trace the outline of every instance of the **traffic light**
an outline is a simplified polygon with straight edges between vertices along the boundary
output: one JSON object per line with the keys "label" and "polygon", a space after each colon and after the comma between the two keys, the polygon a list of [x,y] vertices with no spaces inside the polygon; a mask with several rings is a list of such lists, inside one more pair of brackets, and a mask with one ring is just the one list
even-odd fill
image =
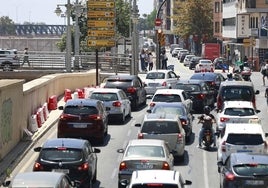
{"label": "traffic light", "polygon": [[157,37],[158,37],[158,41],[160,45],[161,46],[165,46],[165,35],[162,30],[158,30]]}

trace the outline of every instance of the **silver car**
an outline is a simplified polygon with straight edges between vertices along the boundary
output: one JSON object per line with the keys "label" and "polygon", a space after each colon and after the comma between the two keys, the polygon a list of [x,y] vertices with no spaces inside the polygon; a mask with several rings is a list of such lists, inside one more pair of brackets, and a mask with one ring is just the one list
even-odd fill
{"label": "silver car", "polygon": [[113,118],[118,119],[123,123],[125,122],[126,118],[127,117],[131,117],[131,103],[129,99],[126,95],[124,91],[122,89],[104,88],[97,88],[93,90],[89,97],[90,99],[94,99],[103,101],[105,107],[108,113],[108,116],[109,120],[112,120]]}
{"label": "silver car", "polygon": [[175,86],[180,77],[181,76],[176,75],[176,73],[171,70],[168,70],[160,69],[158,70],[153,70],[148,72],[144,81],[146,93],[147,93],[147,97],[149,97],[153,96],[157,89],[170,89],[175,88]]}
{"label": "silver car", "polygon": [[168,145],[163,140],[153,139],[133,139],[135,140],[130,140],[128,144],[125,149],[119,149],[118,152],[124,154],[119,165],[118,182],[118,188],[122,188],[123,187],[120,182],[125,179],[129,181],[131,177],[133,171],[138,170],[147,170],[156,169],[169,170],[173,170],[174,166],[174,159],[172,154],[169,149]]}

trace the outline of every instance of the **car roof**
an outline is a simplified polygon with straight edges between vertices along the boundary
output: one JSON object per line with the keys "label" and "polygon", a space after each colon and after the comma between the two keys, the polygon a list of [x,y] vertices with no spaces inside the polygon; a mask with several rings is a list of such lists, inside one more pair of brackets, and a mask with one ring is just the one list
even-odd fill
{"label": "car roof", "polygon": [[154,139],[132,139],[134,140],[130,140],[128,146],[142,146],[146,145],[151,146],[160,146],[165,144],[165,141],[164,140]]}
{"label": "car roof", "polygon": [[137,75],[112,75],[106,78],[106,80],[108,80],[118,79],[118,80],[122,79],[125,80],[123,79],[130,80],[131,80],[138,77]]}
{"label": "car roof", "polygon": [[176,122],[178,121],[178,117],[177,116],[173,114],[159,113],[148,113],[150,114],[146,114],[144,117],[144,121],[160,120],[163,121],[176,121]]}
{"label": "car roof", "polygon": [[185,91],[181,89],[159,89],[157,90],[156,91],[154,95],[159,94],[168,94],[166,95],[171,94],[180,94]]}
{"label": "car roof", "polygon": [[221,87],[225,86],[229,87],[227,86],[249,86],[253,87],[253,83],[252,82],[244,81],[229,81],[227,82],[221,82]]}
{"label": "car roof", "polygon": [[160,106],[164,106],[165,108],[165,106],[178,107],[185,107],[185,105],[181,102],[170,102],[172,103],[168,102],[158,102],[160,103],[155,103],[155,106],[154,107]]}
{"label": "car roof", "polygon": [[82,149],[85,143],[89,142],[87,141],[82,139],[68,138],[57,138],[53,139],[49,139],[44,143],[42,147],[43,149],[46,148],[56,148],[60,146],[61,147],[71,148]]}
{"label": "car roof", "polygon": [[224,104],[224,108],[233,108],[237,107],[238,108],[245,107],[250,108],[254,108],[253,103],[250,101],[225,101]]}
{"label": "car roof", "polygon": [[124,91],[122,89],[114,88],[97,88],[93,90],[92,93],[99,92],[105,92],[116,93],[120,91]]}
{"label": "car roof", "polygon": [[55,187],[63,175],[64,177],[65,175],[64,173],[52,172],[46,172],[42,171],[44,172],[30,172],[18,173],[14,178],[12,181],[12,187]]}
{"label": "car roof", "polygon": [[174,170],[136,170],[138,171],[134,171],[131,179],[131,183],[133,184],[137,184],[137,183],[141,184],[146,183],[165,183],[170,184],[168,183],[174,184],[178,184],[179,182],[179,172]]}
{"label": "car roof", "polygon": [[233,165],[242,164],[260,164],[268,164],[268,156],[267,154],[253,153],[247,153],[242,152],[238,153],[232,153],[230,156],[232,167]]}
{"label": "car roof", "polygon": [[192,79],[200,79],[204,78],[204,80],[209,80],[215,78],[213,77],[217,77],[215,76],[221,73],[209,72],[201,72],[199,73],[195,73],[189,78]]}
{"label": "car roof", "polygon": [[147,74],[150,73],[158,72],[156,73],[160,72],[164,73],[173,72],[171,70],[161,69],[155,69],[157,70],[152,70],[147,72]]}
{"label": "car roof", "polygon": [[263,134],[263,132],[262,125],[261,125],[257,123],[226,123],[225,130],[225,135],[230,134],[228,133],[241,134],[247,134],[251,133],[256,134]]}
{"label": "car roof", "polygon": [[94,106],[99,102],[101,102],[101,101],[93,99],[92,99],[86,98],[88,99],[71,99],[66,102],[65,106],[70,106],[74,105],[72,106],[79,105]]}

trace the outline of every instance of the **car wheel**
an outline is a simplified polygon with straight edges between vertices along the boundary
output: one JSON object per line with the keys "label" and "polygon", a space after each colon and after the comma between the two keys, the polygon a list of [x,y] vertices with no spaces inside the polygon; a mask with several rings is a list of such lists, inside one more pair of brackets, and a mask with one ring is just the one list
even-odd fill
{"label": "car wheel", "polygon": [[119,183],[118,181],[118,188],[125,188],[125,186],[121,185],[120,181]]}
{"label": "car wheel", "polygon": [[132,117],[131,110],[130,108],[129,110],[128,117],[131,118]]}
{"label": "car wheel", "polygon": [[4,64],[3,69],[3,71],[11,71],[12,70],[10,65],[8,64]]}

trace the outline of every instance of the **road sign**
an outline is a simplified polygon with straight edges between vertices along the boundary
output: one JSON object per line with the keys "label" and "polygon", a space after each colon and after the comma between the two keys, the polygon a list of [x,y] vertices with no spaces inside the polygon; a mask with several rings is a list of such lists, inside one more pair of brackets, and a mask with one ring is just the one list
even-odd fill
{"label": "road sign", "polygon": [[103,46],[110,47],[115,46],[115,41],[113,40],[88,40],[87,43],[88,47],[94,47],[98,46],[103,47]]}
{"label": "road sign", "polygon": [[115,12],[113,11],[88,11],[88,18],[114,18],[115,16]]}
{"label": "road sign", "polygon": [[162,22],[163,21],[159,18],[156,18],[155,21],[155,26],[161,26]]}
{"label": "road sign", "polygon": [[92,37],[111,37],[115,36],[115,31],[113,30],[88,30],[88,32],[87,36]]}
{"label": "road sign", "polygon": [[115,27],[115,21],[108,21],[92,20],[88,20],[87,22],[87,26],[90,27],[99,27],[104,28]]}
{"label": "road sign", "polygon": [[114,1],[105,1],[101,2],[97,1],[88,1],[87,6],[89,9],[92,8],[114,8],[115,6],[115,5]]}

